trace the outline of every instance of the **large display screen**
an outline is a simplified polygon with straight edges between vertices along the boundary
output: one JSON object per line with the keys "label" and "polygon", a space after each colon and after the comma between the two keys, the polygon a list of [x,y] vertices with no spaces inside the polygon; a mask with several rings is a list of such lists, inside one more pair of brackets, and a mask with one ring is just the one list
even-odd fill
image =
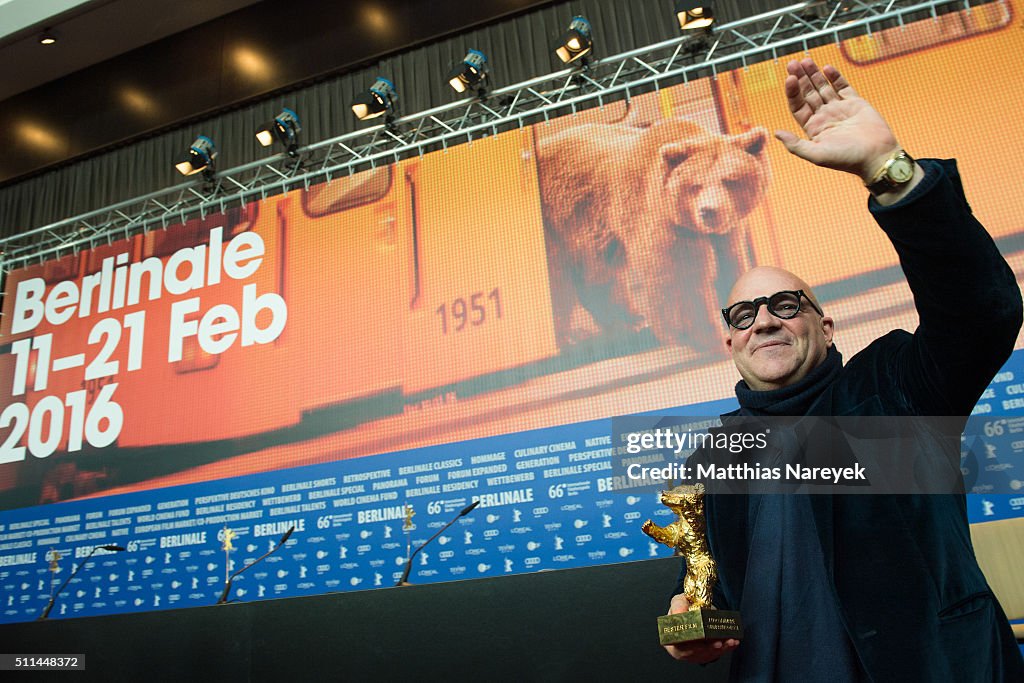
{"label": "large display screen", "polygon": [[[0,622],[35,619],[58,583],[97,545],[124,545],[126,553],[98,551],[71,584],[52,616],[74,616],[214,603],[228,574],[270,549],[292,526],[296,529],[281,551],[236,580],[231,599],[244,600],[393,585],[413,549],[474,500],[482,503],[417,557],[411,580],[426,582],[668,555],[639,532],[642,519],[669,514],[649,492],[612,491],[610,417],[653,411],[711,415],[733,408],[736,372],[727,354],[719,310],[735,276],[755,264],[779,265],[806,278],[837,325],[836,345],[848,358],[891,328],[916,328],[914,304],[894,251],[866,210],[867,193],[856,180],[789,156],[770,131],[794,128],[782,91],[786,59],[758,64],[313,186],[7,273],[0,336]],[[1016,191],[1015,163],[1024,159],[1024,137],[1007,123],[1024,105],[1020,89],[988,86],[979,98],[978,63],[989,85],[1019,81],[1024,43],[1009,3],[996,3],[812,50],[818,63],[832,63],[891,121],[901,142],[916,157],[957,157],[971,205],[1019,276],[1024,268],[1024,198]],[[1024,360],[1017,351],[977,406],[1002,450],[1001,475],[1014,479],[1015,435],[1024,427]],[[972,516],[1010,516],[1024,509],[1024,496],[987,496],[982,488],[972,499]]]}

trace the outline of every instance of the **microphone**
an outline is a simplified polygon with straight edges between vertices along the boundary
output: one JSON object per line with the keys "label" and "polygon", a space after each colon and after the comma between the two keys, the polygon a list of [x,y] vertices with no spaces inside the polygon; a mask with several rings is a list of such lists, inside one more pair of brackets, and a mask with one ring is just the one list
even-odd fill
{"label": "microphone", "polygon": [[275,552],[284,544],[285,544],[296,528],[293,524],[283,535],[276,545],[270,550],[232,574],[225,583],[224,589],[217,602],[216,605],[227,604],[227,600],[234,578]]}
{"label": "microphone", "polygon": [[88,561],[97,550],[101,549],[112,552],[124,552],[126,548],[116,545],[101,545],[92,548],[84,560],[80,563],[63,583],[58,590],[54,592],[45,608],[37,619],[37,621],[47,620],[49,615],[55,604],[57,598],[69,583]]}
{"label": "microphone", "polygon": [[408,559],[402,575],[396,586],[403,586],[412,585],[408,580],[412,565],[413,560],[418,553],[425,547],[453,524],[460,518],[466,515],[479,505],[481,501],[477,500],[467,506],[454,518],[450,521],[425,542],[419,546],[415,550]]}

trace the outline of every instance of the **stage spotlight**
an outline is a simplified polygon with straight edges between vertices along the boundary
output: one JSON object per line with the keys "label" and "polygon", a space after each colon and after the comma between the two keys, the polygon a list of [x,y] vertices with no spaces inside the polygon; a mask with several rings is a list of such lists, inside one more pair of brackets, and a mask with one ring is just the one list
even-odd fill
{"label": "stage spotlight", "polygon": [[379,76],[369,90],[357,96],[352,106],[353,113],[361,120],[375,118],[385,114],[390,114],[394,111],[395,102],[398,98],[394,85],[391,81]]}
{"label": "stage spotlight", "polygon": [[452,69],[448,75],[449,84],[457,93],[462,93],[471,88],[475,89],[478,96],[482,97],[486,94],[487,64],[486,56],[480,50],[470,49],[461,63]]}
{"label": "stage spotlight", "polygon": [[182,174],[187,176],[202,172],[207,179],[211,179],[214,172],[214,160],[217,154],[213,140],[206,136],[200,135],[193,142],[188,151],[176,165],[176,169]]}
{"label": "stage spotlight", "polygon": [[260,144],[265,147],[272,145],[275,139],[285,147],[289,155],[293,157],[297,156],[298,142],[297,134],[301,131],[300,121],[296,113],[285,107],[274,120],[264,126],[256,133],[256,137]]}
{"label": "stage spotlight", "polygon": [[572,19],[566,32],[561,38],[555,50],[556,55],[565,63],[572,63],[581,59],[586,63],[586,56],[591,52],[593,45],[591,34],[591,26],[588,20],[581,16],[577,16]]}
{"label": "stage spotlight", "polygon": [[680,0],[676,0],[675,7],[681,30],[708,29],[715,21],[713,8],[713,4],[709,2],[697,4],[691,1]]}

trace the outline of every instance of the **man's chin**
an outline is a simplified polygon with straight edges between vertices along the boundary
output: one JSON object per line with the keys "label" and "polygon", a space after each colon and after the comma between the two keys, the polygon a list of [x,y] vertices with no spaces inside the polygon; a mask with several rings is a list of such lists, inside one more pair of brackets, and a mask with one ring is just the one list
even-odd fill
{"label": "man's chin", "polygon": [[751,374],[756,381],[761,384],[766,385],[770,388],[780,388],[792,383],[796,369],[791,362],[783,363],[779,362],[773,363],[760,363],[751,368]]}

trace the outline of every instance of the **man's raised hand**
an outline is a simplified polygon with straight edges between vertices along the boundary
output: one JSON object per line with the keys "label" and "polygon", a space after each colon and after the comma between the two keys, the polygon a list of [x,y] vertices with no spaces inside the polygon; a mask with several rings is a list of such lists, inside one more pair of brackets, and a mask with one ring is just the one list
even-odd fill
{"label": "man's raised hand", "polygon": [[880,169],[891,154],[900,147],[890,127],[878,112],[852,88],[843,75],[834,66],[826,65],[821,70],[812,58],[788,62],[784,89],[791,113],[806,135],[806,140],[788,131],[776,131],[776,136],[790,152],[817,165],[854,174],[866,182]]}

